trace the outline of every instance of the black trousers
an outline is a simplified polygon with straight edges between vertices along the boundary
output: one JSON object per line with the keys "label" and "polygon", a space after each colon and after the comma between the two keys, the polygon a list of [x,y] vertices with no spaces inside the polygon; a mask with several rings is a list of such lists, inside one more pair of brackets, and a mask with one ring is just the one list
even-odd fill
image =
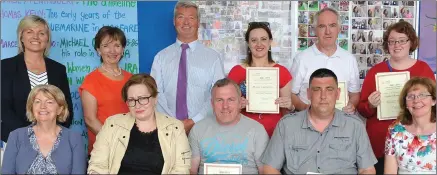
{"label": "black trousers", "polygon": [[376,173],[378,175],[383,175],[384,173],[384,157],[380,158],[377,158],[377,162],[378,161],[375,165]]}

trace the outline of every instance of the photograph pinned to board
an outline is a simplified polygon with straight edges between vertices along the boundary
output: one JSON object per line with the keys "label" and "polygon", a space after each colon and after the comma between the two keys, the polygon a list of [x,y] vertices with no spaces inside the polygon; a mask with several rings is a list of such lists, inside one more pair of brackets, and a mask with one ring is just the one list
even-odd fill
{"label": "photograph pinned to board", "polygon": [[350,19],[349,12],[349,1],[298,1],[298,20],[298,38],[297,40],[298,52],[310,47],[317,42],[316,31],[314,25],[314,21],[315,15],[317,11],[328,7],[337,10],[339,13],[341,22],[340,31],[337,42],[342,49],[349,50],[350,44],[348,40],[350,38],[349,34],[351,30],[349,26]]}
{"label": "photograph pinned to board", "polygon": [[367,71],[377,64],[389,59],[390,55],[384,51],[382,43],[384,31],[391,25],[402,20],[406,21],[415,26],[415,18],[416,14],[415,9],[418,2],[412,1],[350,1],[352,10],[351,21],[352,26],[351,29],[351,51],[356,58],[360,71],[360,78],[363,79]]}

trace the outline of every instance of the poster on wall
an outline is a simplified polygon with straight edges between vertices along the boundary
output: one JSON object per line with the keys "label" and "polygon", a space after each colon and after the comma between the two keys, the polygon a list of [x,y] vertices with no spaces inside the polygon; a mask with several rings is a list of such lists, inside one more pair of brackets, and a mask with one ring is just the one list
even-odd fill
{"label": "poster on wall", "polygon": [[318,11],[327,7],[337,10],[340,16],[340,32],[338,36],[337,42],[340,47],[346,50],[349,50],[349,43],[348,45],[349,37],[349,30],[350,32],[349,23],[350,18],[349,11],[349,1],[299,1],[297,5],[298,15],[298,36],[297,43],[298,51],[302,51],[310,47],[317,42],[317,38],[315,33],[315,29],[313,25],[315,16]]}
{"label": "poster on wall", "polygon": [[375,65],[390,58],[390,55],[384,51],[382,42],[383,40],[383,35],[388,26],[402,20],[406,21],[415,26],[417,17],[416,14],[416,1],[351,1],[351,18],[352,24],[351,39],[352,43],[351,47],[351,51],[355,56],[358,63],[360,79],[364,79],[365,76],[368,70]]}
{"label": "poster on wall", "polygon": [[249,22],[268,22],[273,36],[273,41],[271,46],[272,58],[278,63],[287,67],[291,65],[292,45],[292,35],[293,29],[291,25],[291,2],[279,1],[207,1],[192,1],[199,5],[200,15],[199,41],[219,52],[224,60],[225,73],[227,74],[233,66],[240,64],[246,58],[247,50],[247,45],[245,41],[245,33],[248,27]]}
{"label": "poster on wall", "polygon": [[74,116],[71,128],[82,133],[87,144],[87,135],[78,88],[82,83],[86,75],[101,65],[100,58],[93,46],[93,39],[98,30],[105,25],[109,25],[118,27],[124,31],[128,41],[124,52],[124,56],[120,63],[120,67],[125,70],[132,73],[138,73],[138,37],[137,14],[137,2],[133,1],[121,1],[117,2],[103,1],[1,1],[1,59],[12,57],[17,54],[17,35],[16,31],[20,20],[27,15],[37,15],[47,20],[51,31],[52,40],[49,58],[65,65],[67,70],[68,79],[73,103]]}
{"label": "poster on wall", "polygon": [[436,74],[436,50],[435,52],[436,44],[436,40],[437,23],[436,25],[437,18],[436,14],[437,10],[436,9],[437,1],[429,0],[431,1],[422,1],[420,5],[420,16],[419,27],[420,41],[418,53],[418,59],[427,63]]}
{"label": "poster on wall", "polygon": [[223,55],[226,74],[235,65],[240,63],[246,56],[247,47],[244,38],[245,31],[249,22],[256,21],[265,21],[270,23],[270,27],[274,36],[272,47],[273,58],[279,63],[287,67],[291,67],[293,56],[318,42],[313,25],[315,15],[318,11],[324,8],[329,7],[338,11],[340,16],[340,31],[337,42],[340,47],[350,52],[356,57],[360,72],[360,78],[363,79],[370,68],[382,61],[389,59],[389,54],[383,52],[382,39],[385,30],[388,26],[401,20],[404,20],[410,23],[415,27],[417,23],[417,14],[416,7],[419,3],[415,1],[294,1],[290,2],[274,1],[193,1],[200,6],[201,19],[201,23],[199,31],[199,39],[206,45],[213,48]]}

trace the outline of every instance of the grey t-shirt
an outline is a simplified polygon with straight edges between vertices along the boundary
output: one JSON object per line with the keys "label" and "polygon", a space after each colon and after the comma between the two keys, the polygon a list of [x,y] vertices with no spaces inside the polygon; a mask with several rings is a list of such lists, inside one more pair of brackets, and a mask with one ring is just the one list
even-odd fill
{"label": "grey t-shirt", "polygon": [[267,133],[262,125],[256,121],[242,115],[240,120],[235,126],[222,126],[218,124],[215,117],[206,117],[194,125],[189,135],[189,140],[193,158],[196,158],[200,156],[200,163],[198,173],[203,174],[204,163],[236,164],[242,164],[242,172],[245,174],[258,174],[258,167],[263,165],[259,159],[267,145],[269,140]]}

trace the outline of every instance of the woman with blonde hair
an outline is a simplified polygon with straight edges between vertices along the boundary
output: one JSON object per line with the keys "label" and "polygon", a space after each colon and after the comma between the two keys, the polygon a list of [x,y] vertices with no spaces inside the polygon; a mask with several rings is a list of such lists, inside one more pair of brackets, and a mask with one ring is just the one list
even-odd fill
{"label": "woman with blonde hair", "polygon": [[385,142],[385,157],[384,174],[436,174],[436,82],[430,79],[423,77],[414,77],[407,82],[401,92],[399,100],[401,111],[398,119],[389,126]]}
{"label": "woman with blonde hair", "polygon": [[174,117],[167,116],[156,111],[158,89],[154,78],[146,74],[136,74],[131,77],[122,88],[122,97],[129,109],[128,113],[119,114],[109,117],[105,122],[97,136],[89,163],[88,174],[188,174],[191,163],[190,159],[191,155],[190,147],[185,132],[183,123]]}
{"label": "woman with blonde hair", "polygon": [[19,128],[11,132],[9,137],[4,156],[2,168],[2,174],[84,174],[86,171],[86,156],[83,139],[81,135],[73,131],[58,124],[67,121],[69,114],[68,106],[63,93],[60,89],[53,85],[38,85],[33,88],[28,97],[26,108],[26,113],[28,121],[33,123],[26,127]]}
{"label": "woman with blonde hair", "polygon": [[19,24],[17,30],[18,55],[1,61],[1,75],[3,75],[1,81],[1,114],[2,118],[1,131],[1,140],[6,141],[10,132],[18,128],[24,127],[30,124],[26,117],[26,100],[29,93],[36,85],[40,85],[49,84],[54,85],[61,89],[66,99],[70,113],[69,117],[62,125],[68,128],[72,121],[73,115],[73,111],[69,85],[65,66],[49,58],[48,59],[51,43],[51,33],[47,21],[40,17],[33,15],[23,17]]}

